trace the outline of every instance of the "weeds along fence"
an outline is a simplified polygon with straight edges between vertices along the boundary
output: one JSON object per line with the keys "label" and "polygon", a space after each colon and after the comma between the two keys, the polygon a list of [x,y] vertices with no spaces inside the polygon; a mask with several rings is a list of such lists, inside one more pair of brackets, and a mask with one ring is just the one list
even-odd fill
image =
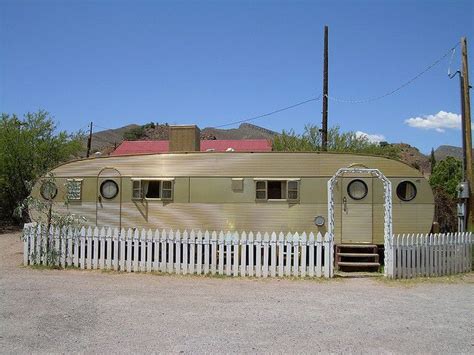
{"label": "weeds along fence", "polygon": [[472,250],[473,240],[472,233],[452,233],[450,234],[440,234],[418,235],[411,234],[405,235],[394,235],[386,248],[388,252],[388,263],[386,260],[387,276],[393,278],[411,278],[423,276],[428,277],[449,275],[472,271]]}
{"label": "weeds along fence", "polygon": [[106,269],[130,272],[160,272],[182,274],[205,274],[234,276],[277,277],[287,276],[300,277],[324,277],[328,278],[333,276],[334,245],[332,234],[298,234],[238,232],[164,231],[141,230],[135,229],[122,230],[107,228],[53,228],[48,229],[41,225],[27,225],[24,231],[24,265],[55,265],[63,267],[73,266],[83,269]]}

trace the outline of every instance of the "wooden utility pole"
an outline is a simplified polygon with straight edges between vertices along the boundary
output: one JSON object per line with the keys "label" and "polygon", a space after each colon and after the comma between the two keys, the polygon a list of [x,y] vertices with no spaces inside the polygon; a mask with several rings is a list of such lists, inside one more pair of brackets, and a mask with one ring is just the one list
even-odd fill
{"label": "wooden utility pole", "polygon": [[91,148],[92,136],[93,122],[90,122],[90,128],[88,140],[87,145],[87,152],[86,157],[88,158],[90,155]]}
{"label": "wooden utility pole", "polygon": [[464,151],[464,163],[465,161],[464,169],[465,179],[469,182],[470,195],[469,202],[467,208],[467,216],[466,220],[474,227],[474,203],[473,192],[474,186],[473,181],[472,158],[472,137],[471,124],[470,101],[470,90],[468,68],[467,39],[462,36],[461,41],[462,71],[462,89],[463,93],[462,102],[463,140],[465,144]]}
{"label": "wooden utility pole", "polygon": [[323,78],[323,93],[322,122],[322,126],[321,130],[322,136],[322,150],[327,151],[328,127],[327,128],[328,105],[328,26],[324,26],[324,68],[323,73],[324,71]]}

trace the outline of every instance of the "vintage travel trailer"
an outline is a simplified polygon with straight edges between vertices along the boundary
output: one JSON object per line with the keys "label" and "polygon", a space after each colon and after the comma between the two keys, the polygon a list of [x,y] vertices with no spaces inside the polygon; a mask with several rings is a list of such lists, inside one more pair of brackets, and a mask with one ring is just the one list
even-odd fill
{"label": "vintage travel trailer", "polygon": [[[257,231],[326,232],[328,223],[328,205],[327,182],[341,167],[360,166],[379,169],[392,183],[393,233],[426,233],[430,231],[434,214],[434,197],[428,182],[419,171],[399,161],[377,156],[315,152],[303,153],[199,152],[199,134],[195,126],[175,127],[170,132],[170,152],[163,154],[129,155],[94,158],[68,162],[52,170],[55,177],[55,185],[40,180],[31,194],[40,198],[53,198],[57,209],[84,216],[89,225],[140,228]],[[384,190],[381,180],[366,174],[354,174],[341,177],[335,186],[334,194],[335,204],[335,242],[383,244],[384,214]],[[62,202],[68,199],[67,207]]]}

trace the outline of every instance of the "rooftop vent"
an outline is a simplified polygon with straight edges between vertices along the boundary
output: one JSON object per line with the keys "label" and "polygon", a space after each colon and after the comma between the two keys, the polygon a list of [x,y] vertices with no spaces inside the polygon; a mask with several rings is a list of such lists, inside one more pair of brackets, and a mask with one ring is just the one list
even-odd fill
{"label": "rooftop vent", "polygon": [[195,125],[183,125],[181,126],[170,126],[169,135],[169,152],[200,152],[200,129]]}

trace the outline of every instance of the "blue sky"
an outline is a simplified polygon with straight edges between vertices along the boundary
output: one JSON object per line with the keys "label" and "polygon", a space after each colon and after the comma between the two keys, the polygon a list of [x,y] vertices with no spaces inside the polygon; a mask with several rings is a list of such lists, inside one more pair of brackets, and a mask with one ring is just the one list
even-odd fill
{"label": "blue sky", "polygon": [[[262,114],[320,95],[322,90],[323,26],[329,25],[330,75],[329,95],[341,99],[360,99],[382,95],[407,81],[443,55],[464,36],[474,42],[474,8],[471,1],[155,1],[48,1],[0,0],[0,112],[21,114],[44,108],[54,116],[61,129],[78,130],[93,120],[98,126],[114,128],[130,123],[164,122],[181,124],[196,123],[201,127],[216,126]],[[442,144],[460,145],[460,131],[457,127],[460,104],[458,79],[448,80],[449,55],[443,61],[406,88],[381,100],[358,104],[329,101],[329,125],[341,125],[342,130],[354,130],[382,136],[390,142],[405,142],[416,146],[425,152]],[[321,104],[320,100],[252,122],[276,131],[292,128],[301,133],[306,123],[321,123]],[[460,68],[459,46],[452,61],[452,70]],[[469,53],[474,56],[472,44]]]}

